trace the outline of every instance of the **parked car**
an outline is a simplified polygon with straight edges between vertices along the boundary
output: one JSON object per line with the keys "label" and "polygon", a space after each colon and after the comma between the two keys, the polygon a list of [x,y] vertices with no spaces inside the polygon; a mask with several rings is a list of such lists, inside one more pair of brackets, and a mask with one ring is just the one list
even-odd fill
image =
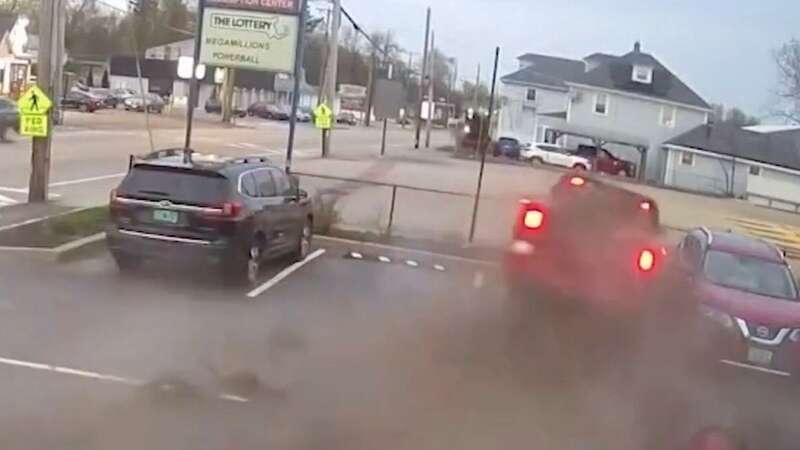
{"label": "parked car", "polygon": [[89,93],[102,99],[102,108],[110,108],[112,109],[118,107],[119,99],[113,95],[110,89],[102,88],[90,88]]}
{"label": "parked car", "polygon": [[[219,99],[214,97],[210,97],[206,102],[204,106],[205,112],[212,114],[222,114],[222,104]],[[247,116],[247,111],[243,110],[239,108],[234,108],[234,115],[241,118]]]}
{"label": "parked car", "polygon": [[264,102],[255,102],[248,107],[247,114],[249,115],[271,120],[288,121],[290,118],[290,111],[286,108],[279,105],[276,105]]}
{"label": "parked car", "polygon": [[604,173],[620,176],[636,177],[636,164],[619,158],[614,155],[605,149],[587,145],[579,145],[578,149],[575,151],[575,155],[583,157],[587,159],[591,162],[593,170]]}
{"label": "parked car", "polygon": [[340,124],[344,124],[354,126],[358,124],[358,119],[353,113],[349,112],[340,112],[336,117],[336,123]]}
{"label": "parked car", "polygon": [[90,93],[79,90],[72,90],[65,95],[61,100],[61,106],[63,110],[74,109],[83,112],[87,112],[92,113],[101,108],[103,103],[103,99]]}
{"label": "parked car", "polygon": [[297,121],[303,123],[307,123],[312,121],[313,114],[313,110],[309,108],[298,108],[296,117]]}
{"label": "parked car", "polygon": [[118,106],[123,104],[126,99],[137,95],[137,92],[131,89],[125,88],[115,88],[110,90],[111,95],[115,98]]}
{"label": "parked car", "polygon": [[541,163],[554,165],[579,170],[590,170],[592,167],[591,161],[587,158],[573,153],[567,149],[556,144],[542,143],[536,143],[524,148],[521,152],[520,159],[533,163]]}
{"label": "parked car", "polygon": [[696,299],[701,314],[700,337],[696,345],[699,354],[711,362],[776,376],[800,378],[800,300],[795,277],[781,250],[767,242],[732,232],[713,232],[705,227],[688,232],[679,245],[673,267],[677,278],[672,286],[681,286]]}
{"label": "parked car", "polygon": [[19,111],[16,103],[11,99],[0,97],[0,139],[6,140],[8,130],[11,129],[19,133]]}
{"label": "parked car", "polygon": [[189,163],[184,163],[183,148],[156,152],[134,160],[128,174],[111,194],[110,203],[111,223],[107,230],[108,246],[121,272],[133,270],[151,260],[183,265],[190,263],[216,268],[227,280],[257,282],[261,265],[267,260],[286,255],[300,261],[308,255],[311,244],[314,217],[311,201],[307,193],[300,188],[298,179],[264,157],[238,158],[193,153]]}
{"label": "parked car", "polygon": [[504,137],[500,137],[494,145],[493,154],[495,157],[504,156],[513,159],[519,159],[522,148],[518,140],[514,138]]}
{"label": "parked car", "polygon": [[[148,93],[146,97],[147,110],[151,113],[162,114],[165,104],[164,100],[159,95],[152,93]],[[139,95],[135,96],[131,96],[124,100],[123,104],[126,111],[130,111],[143,112],[145,108],[145,98]]]}

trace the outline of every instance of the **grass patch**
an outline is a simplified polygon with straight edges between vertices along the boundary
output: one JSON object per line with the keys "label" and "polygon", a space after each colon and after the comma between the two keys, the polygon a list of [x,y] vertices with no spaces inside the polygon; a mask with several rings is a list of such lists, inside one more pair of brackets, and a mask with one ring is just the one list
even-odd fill
{"label": "grass patch", "polygon": [[90,236],[104,231],[109,219],[107,206],[102,206],[72,212],[38,222],[9,229],[0,232],[0,246],[46,248],[54,248],[78,239]]}

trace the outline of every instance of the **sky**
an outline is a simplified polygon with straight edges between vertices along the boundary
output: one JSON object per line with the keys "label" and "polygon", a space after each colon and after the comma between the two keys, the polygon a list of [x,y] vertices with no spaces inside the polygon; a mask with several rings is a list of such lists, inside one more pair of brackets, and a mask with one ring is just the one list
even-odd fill
{"label": "sky", "polygon": [[437,48],[459,59],[459,76],[474,79],[477,65],[481,63],[485,77],[492,63],[495,46],[501,47],[499,77],[516,69],[516,56],[529,52],[579,59],[596,51],[620,55],[631,51],[635,41],[642,41],[642,50],[652,54],[709,102],[741,107],[749,114],[760,116],[768,114],[777,80],[772,54],[774,49],[793,37],[800,39],[800,1],[794,0],[505,0],[341,0],[351,14],[367,28],[393,29],[402,45],[420,53],[423,46],[426,7],[431,6]]}
{"label": "sky", "polygon": [[[774,98],[777,76],[772,56],[773,50],[793,37],[800,39],[800,1],[794,0],[435,0],[342,0],[343,5],[365,30],[393,30],[401,47],[416,53],[413,58],[421,58],[424,36],[426,7],[432,8],[432,26],[436,34],[436,47],[459,60],[459,78],[474,80],[478,63],[483,66],[483,80],[488,78],[496,46],[501,47],[499,78],[515,70],[517,56],[529,52],[579,59],[596,51],[620,55],[629,52],[638,39],[642,44],[642,50],[655,56],[708,102],[740,107],[750,115],[767,116]],[[126,0],[106,0],[124,7]],[[319,4],[321,0],[312,0],[312,7]]]}

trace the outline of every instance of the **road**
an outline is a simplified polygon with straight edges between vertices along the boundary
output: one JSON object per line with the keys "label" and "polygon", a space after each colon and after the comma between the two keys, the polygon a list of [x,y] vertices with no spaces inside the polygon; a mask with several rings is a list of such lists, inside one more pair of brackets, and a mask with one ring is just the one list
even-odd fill
{"label": "road", "polygon": [[[316,239],[315,258],[295,267],[279,261],[266,270],[258,287],[225,288],[210,274],[188,272],[176,267],[152,267],[134,276],[122,276],[105,252],[61,265],[45,265],[0,255],[0,399],[0,448],[163,449],[428,449],[545,448],[631,450],[666,448],[707,424],[731,426],[765,449],[796,449],[796,386],[728,372],[721,378],[709,377],[641,348],[624,355],[594,343],[581,325],[570,329],[582,347],[540,336],[512,333],[514,320],[508,313],[505,288],[496,264],[433,253],[326,238]],[[297,166],[302,171],[467,192],[474,183],[474,161],[456,161],[432,152],[409,153],[410,131],[392,128],[387,158],[377,158],[378,130],[359,128],[337,130],[333,159],[317,159],[318,133],[305,124],[298,129]],[[148,150],[148,138],[136,122],[143,116],[105,110],[95,115],[71,115],[55,137],[51,187],[60,205],[100,205],[127,167],[127,155]],[[516,198],[526,189],[544,191],[561,173],[494,165],[488,167],[478,234],[505,243]],[[463,230],[472,199],[400,192],[395,226],[404,232],[438,240]],[[250,120],[230,129],[201,119],[193,136],[197,150],[234,155],[262,153],[281,161],[287,124]],[[20,139],[0,146],[0,203],[24,200],[29,168],[29,144]],[[338,186],[348,196],[340,213],[356,226],[371,221],[384,227],[386,205],[373,194],[380,188]],[[180,119],[160,118],[153,123],[157,147],[180,146],[184,137]],[[683,193],[679,202],[661,201],[662,209],[683,209],[692,199]]]}
{"label": "road", "polygon": [[287,263],[277,262],[264,273],[262,289],[220,287],[211,276],[156,266],[133,276],[120,275],[105,252],[66,264],[42,266],[0,257],[0,341],[0,448],[156,449],[234,448],[239,449],[484,449],[488,448],[651,449],[708,424],[731,425],[753,437],[772,439],[770,449],[795,449],[797,414],[792,387],[761,379],[731,377],[721,384],[680,372],[655,355],[635,354],[620,360],[605,353],[588,365],[586,355],[597,347],[571,348],[563,343],[510,337],[503,285],[494,264],[434,254],[330,239],[316,239],[316,257],[274,283],[276,274],[285,273]]}

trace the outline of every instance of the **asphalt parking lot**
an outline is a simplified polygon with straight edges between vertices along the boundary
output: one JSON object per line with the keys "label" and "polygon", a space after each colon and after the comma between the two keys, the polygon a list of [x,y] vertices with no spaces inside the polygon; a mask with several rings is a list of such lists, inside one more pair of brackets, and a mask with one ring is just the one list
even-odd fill
{"label": "asphalt parking lot", "polygon": [[704,425],[721,424],[780,441],[767,448],[792,448],[797,414],[793,399],[794,387],[759,378],[727,377],[720,383],[678,372],[652,355],[630,355],[621,361],[610,356],[590,365],[581,363],[583,352],[554,342],[527,342],[509,338],[504,286],[493,263],[338,240],[317,239],[315,258],[291,269],[285,261],[269,266],[258,287],[222,287],[208,274],[186,272],[174,267],[153,267],[133,276],[121,275],[105,252],[63,265],[39,265],[6,258],[0,259],[0,375],[6,381],[0,388],[5,406],[0,413],[1,448],[78,448],[82,449],[199,448],[373,449],[378,447],[418,449],[519,447],[532,448],[617,449],[666,448],[654,444],[673,441]]}

